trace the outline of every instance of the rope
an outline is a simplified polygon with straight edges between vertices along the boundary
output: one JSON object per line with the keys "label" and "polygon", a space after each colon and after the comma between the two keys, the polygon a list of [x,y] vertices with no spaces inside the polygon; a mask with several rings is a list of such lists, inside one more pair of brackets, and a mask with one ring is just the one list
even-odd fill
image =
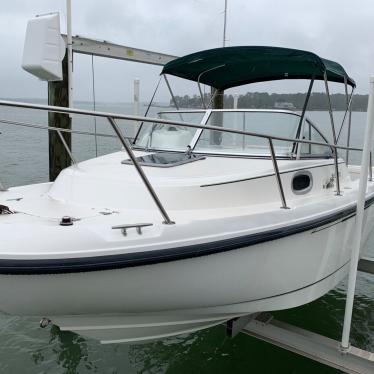
{"label": "rope", "polygon": [[[96,103],[95,84],[95,79],[94,60],[94,56],[92,53],[91,58],[91,68],[92,76],[93,102],[93,110],[96,111]],[[98,151],[97,132],[97,121],[96,116],[94,116],[94,120],[95,146],[95,152],[96,158],[98,155]]]}

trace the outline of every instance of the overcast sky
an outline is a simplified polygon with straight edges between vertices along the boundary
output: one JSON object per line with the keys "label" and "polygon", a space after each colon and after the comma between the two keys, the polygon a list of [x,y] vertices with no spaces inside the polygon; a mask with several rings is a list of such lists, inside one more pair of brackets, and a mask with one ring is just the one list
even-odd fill
{"label": "overcast sky", "polygon": [[[341,63],[349,74],[356,80],[358,93],[368,93],[368,76],[374,73],[374,0],[312,0],[228,0],[227,45],[262,45],[279,46],[309,50],[321,56]],[[73,0],[73,34],[107,40],[124,45],[162,52],[179,56],[205,49],[219,47],[222,43],[223,17],[224,0]],[[0,97],[15,98],[45,98],[47,94],[46,83],[38,80],[22,70],[21,66],[24,38],[27,21],[36,15],[56,11],[61,12],[62,32],[66,30],[65,0],[13,0],[2,2],[2,10],[0,14]],[[95,57],[96,95],[98,101],[132,101],[132,80],[138,76],[141,80],[141,99],[147,102],[158,79],[159,67]],[[74,68],[75,100],[92,100],[91,61],[90,56],[76,55]],[[269,91],[305,91],[308,83],[297,83],[292,87],[284,88],[284,81],[268,86]],[[192,93],[191,85],[177,85],[177,94]],[[251,90],[265,90],[265,86],[255,85]],[[165,100],[166,96],[161,92],[158,100]]]}

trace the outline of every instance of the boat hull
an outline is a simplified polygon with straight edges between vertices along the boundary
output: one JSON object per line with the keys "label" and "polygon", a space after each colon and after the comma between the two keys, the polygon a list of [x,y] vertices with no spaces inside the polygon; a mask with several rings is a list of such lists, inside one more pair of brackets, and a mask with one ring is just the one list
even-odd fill
{"label": "boat hull", "polygon": [[[320,227],[280,238],[228,251],[174,261],[107,270],[54,274],[1,274],[0,279],[1,311],[12,314],[45,317],[62,328],[100,339],[103,342],[128,342],[154,339],[197,330],[214,325],[238,316],[263,311],[278,310],[298,306],[314,300],[329,291],[347,274],[351,248],[355,216],[351,215]],[[374,218],[373,205],[366,209],[364,239],[366,239]]]}

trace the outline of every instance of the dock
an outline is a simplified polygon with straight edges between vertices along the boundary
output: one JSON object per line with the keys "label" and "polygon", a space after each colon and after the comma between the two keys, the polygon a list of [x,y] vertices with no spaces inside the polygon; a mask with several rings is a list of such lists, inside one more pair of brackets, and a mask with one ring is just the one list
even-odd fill
{"label": "dock", "polygon": [[[246,316],[230,321],[226,323],[227,335],[232,338],[241,333],[248,335],[289,351],[305,357],[349,374],[374,374],[374,353],[352,346],[347,349],[341,348],[341,342],[313,332],[295,326],[275,319],[270,313],[257,313],[257,314]],[[364,257],[359,261],[358,271],[374,275],[374,258]]]}

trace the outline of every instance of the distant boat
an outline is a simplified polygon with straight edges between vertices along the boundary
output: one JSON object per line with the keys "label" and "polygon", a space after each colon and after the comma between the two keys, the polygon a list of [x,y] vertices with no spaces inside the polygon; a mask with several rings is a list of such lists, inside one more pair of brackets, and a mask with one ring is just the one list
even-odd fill
{"label": "distant boat", "polygon": [[150,105],[146,103],[143,103],[143,106],[148,107],[148,106],[160,108],[173,108],[174,106],[169,104],[161,103],[153,103]]}
{"label": "distant boat", "polygon": [[277,109],[293,110],[297,109],[296,108],[293,103],[289,102],[277,102],[274,104],[274,108]]}

